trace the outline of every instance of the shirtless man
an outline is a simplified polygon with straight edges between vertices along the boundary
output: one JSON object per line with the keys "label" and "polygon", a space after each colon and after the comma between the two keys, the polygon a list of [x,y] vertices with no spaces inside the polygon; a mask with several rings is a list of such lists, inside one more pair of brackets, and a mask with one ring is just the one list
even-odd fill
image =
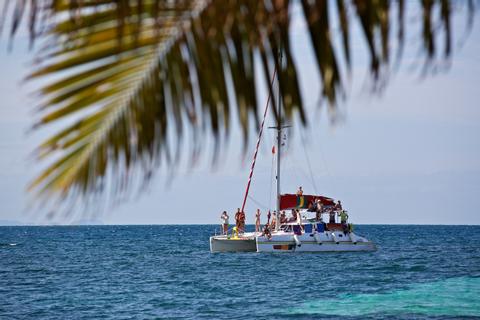
{"label": "shirtless man", "polygon": [[288,220],[288,222],[293,222],[297,221],[297,213],[295,209],[292,209],[291,215],[292,215]]}
{"label": "shirtless man", "polygon": [[280,216],[280,224],[283,224],[287,223],[286,212],[284,211],[283,210]]}
{"label": "shirtless man", "polygon": [[316,209],[317,212],[322,213],[323,211],[323,205],[320,199],[317,198],[315,203]]}
{"label": "shirtless man", "polygon": [[240,225],[240,217],[241,211],[240,213],[240,208],[237,208],[237,212],[235,214],[235,220],[237,229],[239,229]]}

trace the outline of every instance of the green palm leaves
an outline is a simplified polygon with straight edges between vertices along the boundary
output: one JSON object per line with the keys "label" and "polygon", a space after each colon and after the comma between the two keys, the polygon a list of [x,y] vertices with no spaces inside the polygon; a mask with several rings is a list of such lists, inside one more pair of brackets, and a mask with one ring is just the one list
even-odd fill
{"label": "green palm leaves", "polygon": [[[100,194],[108,186],[117,194],[127,190],[139,172],[147,182],[161,161],[174,165],[184,131],[192,131],[192,154],[198,154],[202,146],[202,135],[208,130],[217,140],[223,134],[228,134],[234,107],[246,142],[251,122],[258,124],[255,73],[261,72],[272,93],[269,78],[277,66],[282,103],[287,118],[292,119],[296,113],[304,124],[306,119],[299,86],[297,70],[292,52],[292,40],[289,33],[292,6],[296,5],[302,10],[318,66],[323,96],[333,107],[342,91],[342,81],[351,62],[350,26],[354,21],[360,24],[371,59],[370,70],[376,80],[389,62],[390,27],[393,11],[397,17],[399,45],[404,42],[404,1],[336,1],[306,0],[295,2],[284,0],[209,1],[129,0],[31,0],[28,7],[25,0],[7,1],[3,13],[12,12],[11,35],[15,33],[26,11],[30,13],[27,19],[32,40],[41,41],[36,70],[29,76],[30,80],[55,75],[57,79],[41,89],[40,119],[37,128],[66,120],[69,124],[38,147],[38,157],[51,165],[31,183],[31,188],[44,198],[82,198]],[[450,27],[451,5],[449,1],[425,1],[421,2],[423,48],[428,61],[434,58],[436,38],[432,25],[442,26],[445,46],[443,51],[446,56],[451,54]],[[334,33],[341,37],[340,45],[334,45]],[[282,65],[278,65],[280,51],[284,58]],[[431,13],[440,10],[437,18]]]}
{"label": "green palm leaves", "polygon": [[[103,190],[109,164],[116,167],[115,180],[120,182],[116,186],[121,189],[128,187],[133,165],[140,165],[148,177],[166,144],[168,126],[172,110],[180,126],[183,110],[180,109],[181,95],[187,90],[179,87],[176,95],[166,89],[177,77],[167,76],[167,60],[173,60],[168,64],[170,68],[176,68],[176,59],[181,59],[176,42],[179,37],[182,25],[189,22],[192,13],[199,9],[196,2],[186,2],[184,6],[161,5],[154,2],[128,8],[130,13],[124,14],[127,9],[103,4],[95,8],[84,7],[76,19],[66,19],[53,26],[47,37],[54,39],[54,45],[41,51],[41,59],[46,62],[30,76],[34,78],[67,70],[67,75],[42,89],[41,94],[46,98],[41,107],[43,114],[38,125],[44,125],[72,116],[75,122],[40,145],[37,152],[40,158],[56,153],[61,156],[30,184],[41,195],[49,197],[57,195],[62,197],[91,194]],[[180,100],[167,106],[167,98]]]}

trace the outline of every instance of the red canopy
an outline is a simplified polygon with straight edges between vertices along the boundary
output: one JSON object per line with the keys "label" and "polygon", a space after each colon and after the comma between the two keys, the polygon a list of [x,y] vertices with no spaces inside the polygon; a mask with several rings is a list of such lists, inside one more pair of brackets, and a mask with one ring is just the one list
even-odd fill
{"label": "red canopy", "polygon": [[335,204],[333,199],[327,197],[315,195],[306,195],[298,196],[295,194],[284,194],[280,196],[280,210],[286,210],[296,208],[308,208],[309,204],[313,202],[316,199],[320,199],[321,203],[326,206],[334,206]]}

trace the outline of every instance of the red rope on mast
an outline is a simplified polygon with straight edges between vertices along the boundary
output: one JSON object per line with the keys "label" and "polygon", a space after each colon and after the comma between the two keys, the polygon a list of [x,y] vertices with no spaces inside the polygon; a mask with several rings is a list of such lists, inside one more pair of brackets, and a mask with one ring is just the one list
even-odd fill
{"label": "red rope on mast", "polygon": [[[256,163],[256,159],[258,152],[263,130],[268,108],[270,101],[272,93],[269,89],[269,94],[267,100],[261,125],[254,155],[248,180],[248,181],[244,198],[243,203],[241,208],[241,212],[244,212],[244,209],[248,195],[252,177],[253,176],[254,168]],[[271,83],[271,87],[272,86],[275,79],[276,73],[276,67],[275,67]]]}

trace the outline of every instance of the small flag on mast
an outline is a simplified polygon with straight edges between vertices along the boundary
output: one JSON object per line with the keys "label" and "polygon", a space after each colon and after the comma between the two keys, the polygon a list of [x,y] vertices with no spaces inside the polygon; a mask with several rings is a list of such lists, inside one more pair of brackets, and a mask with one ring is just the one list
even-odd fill
{"label": "small flag on mast", "polygon": [[273,146],[272,149],[272,154],[275,154],[275,146]]}

